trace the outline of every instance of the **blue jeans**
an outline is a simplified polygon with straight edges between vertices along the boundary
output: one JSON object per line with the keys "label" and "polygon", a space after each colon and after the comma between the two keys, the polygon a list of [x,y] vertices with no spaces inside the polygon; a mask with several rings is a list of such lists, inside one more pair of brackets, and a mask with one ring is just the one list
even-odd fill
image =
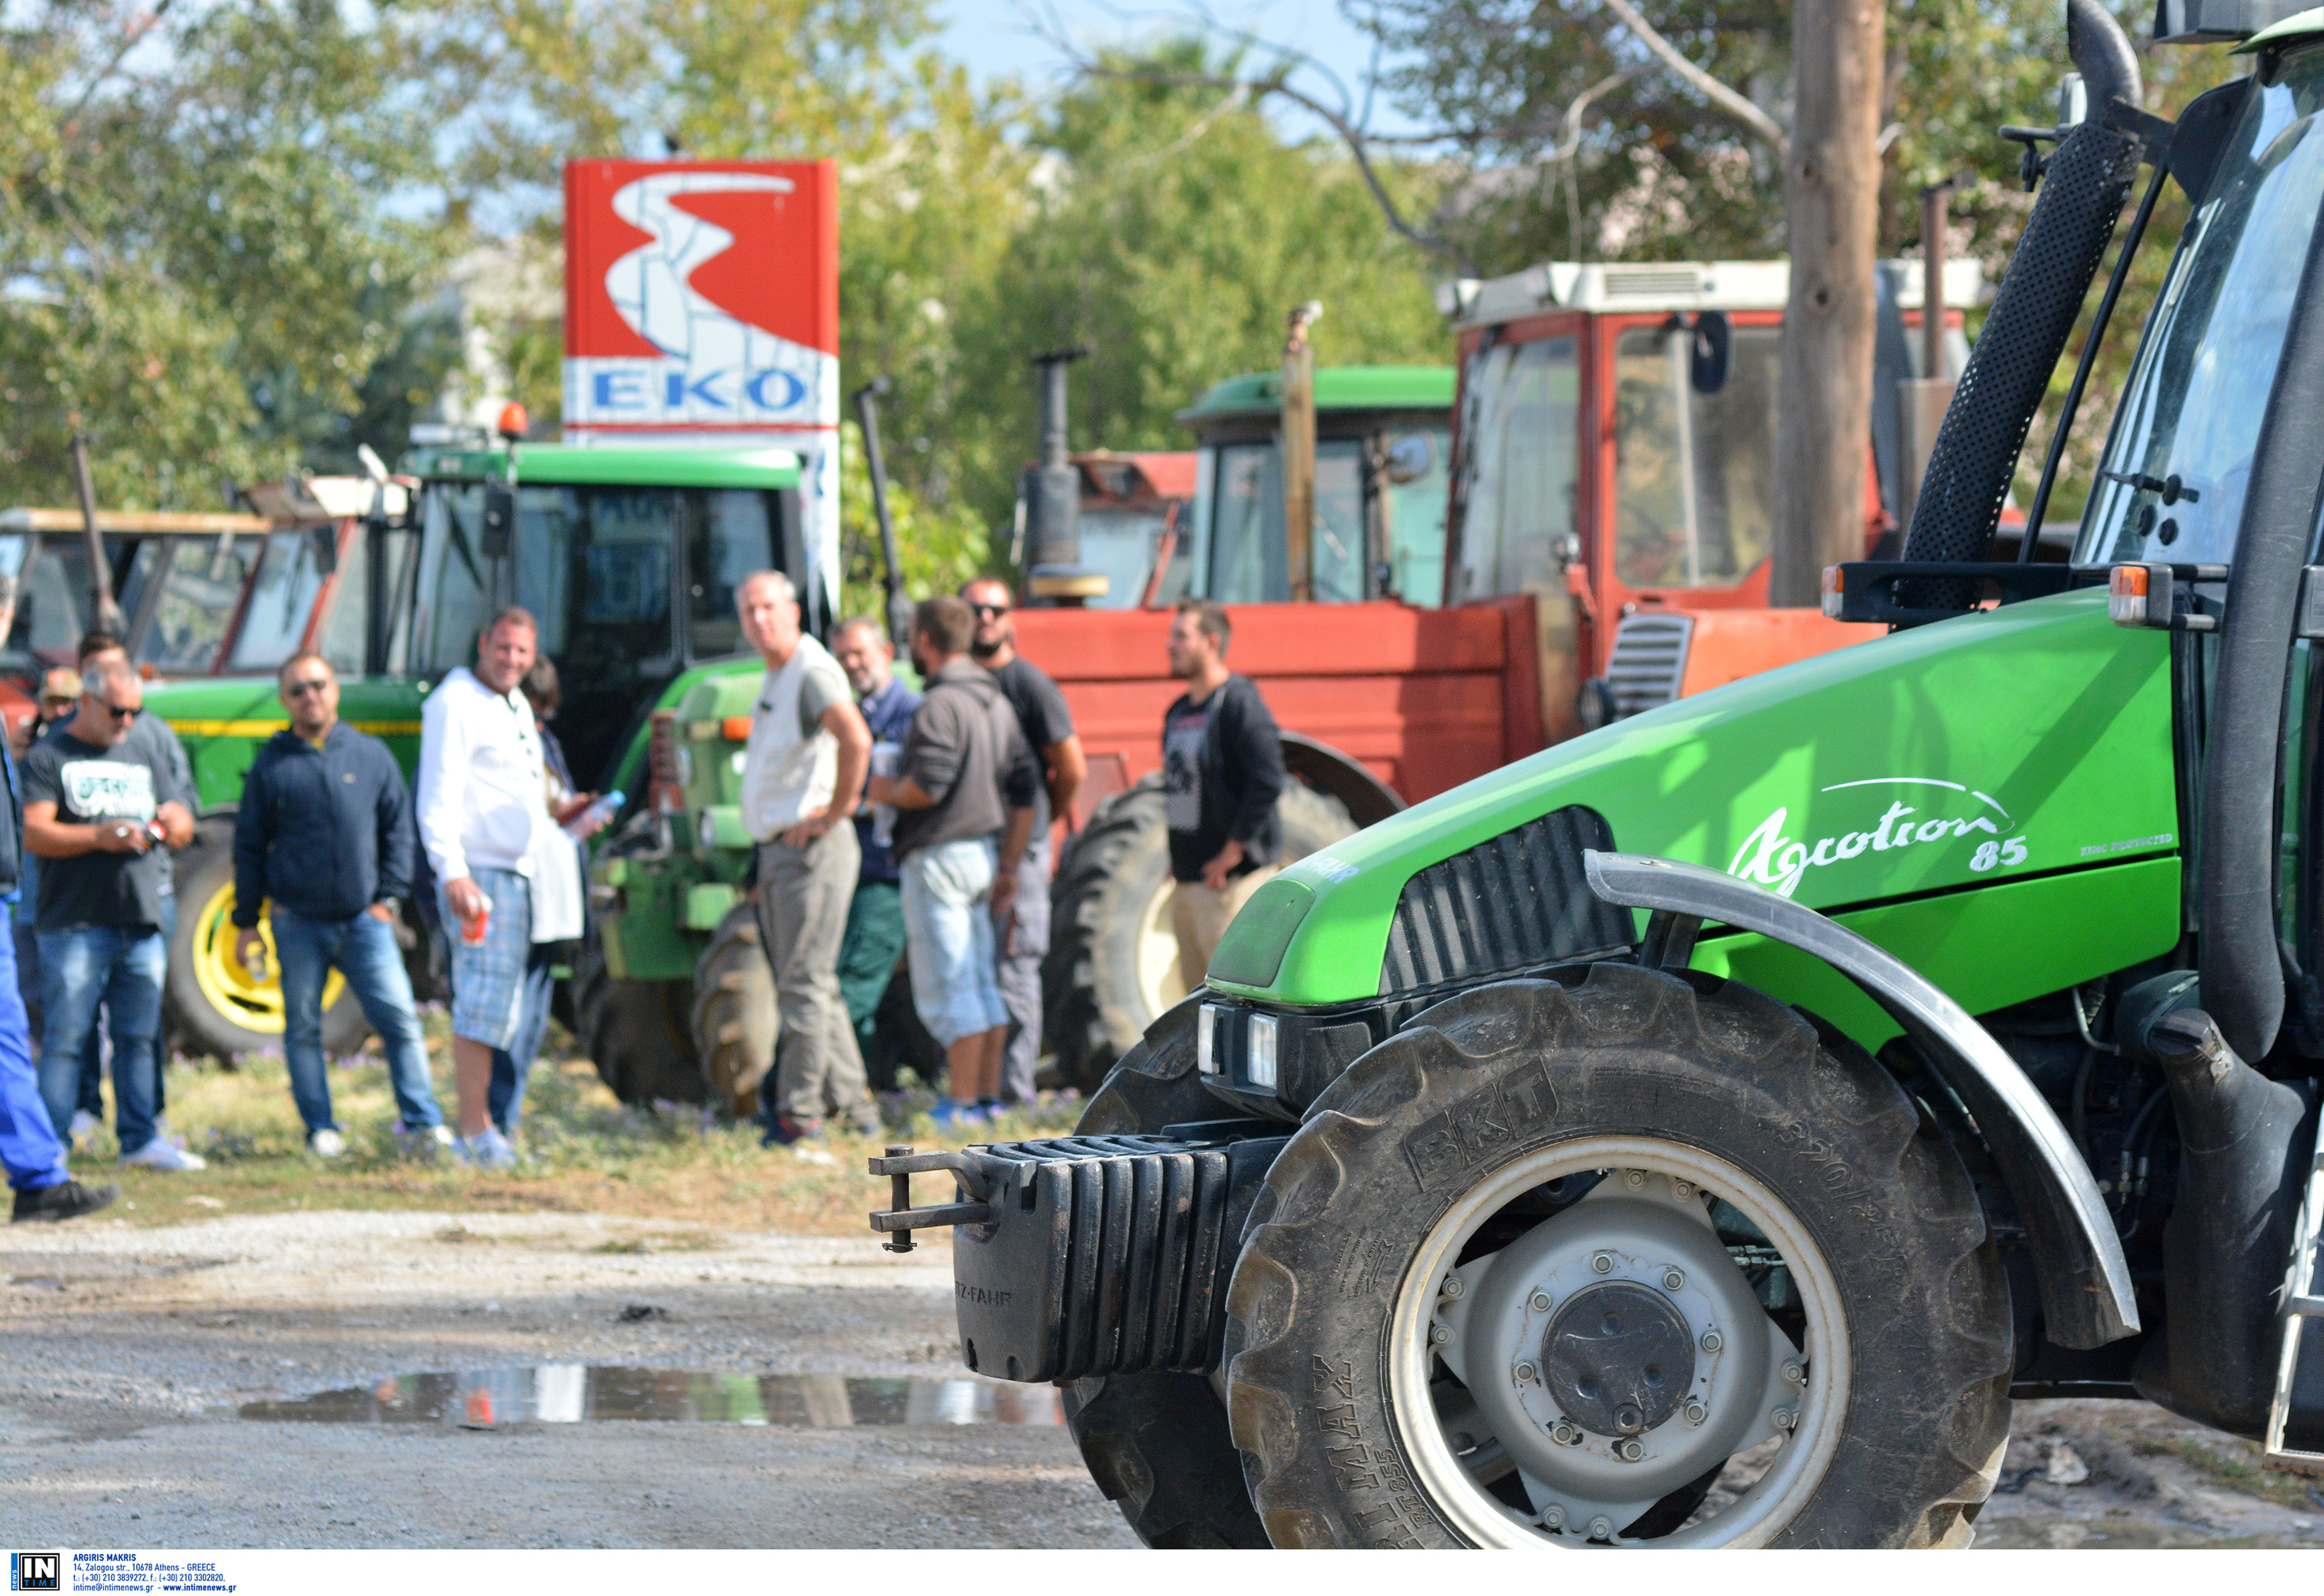
{"label": "blue jeans", "polygon": [[487,1102],[491,1120],[503,1135],[513,1136],[520,1122],[529,1075],[549,1016],[554,983],[554,944],[533,944],[530,947],[521,985],[521,1005],[516,1034],[507,1048],[493,1049]]}
{"label": "blue jeans", "polygon": [[137,1152],[154,1139],[158,1096],[158,1037],[167,955],[167,937],[154,926],[84,926],[36,933],[42,973],[43,1034],[39,1069],[40,1087],[53,1125],[69,1125],[78,1094],[81,1061],[99,1006],[107,1010],[113,1056],[116,1134],[124,1154]]}
{"label": "blue jeans", "polygon": [[0,1167],[5,1167],[8,1185],[18,1190],[39,1190],[66,1180],[65,1153],[42,1094],[32,1055],[26,1013],[15,976],[14,938],[0,941],[0,956],[10,967],[0,974]]}
{"label": "blue jeans", "polygon": [[440,1125],[443,1117],[432,1093],[427,1054],[409,978],[391,925],[366,912],[337,921],[309,919],[275,906],[271,919],[285,1007],[285,1055],[295,1103],[309,1132],[337,1128],[333,1115],[322,1041],[322,994],[330,967],[341,970],[373,1029],[381,1036],[402,1123],[410,1130]]}
{"label": "blue jeans", "polygon": [[[99,1016],[93,1016],[82,1056],[77,1108],[101,1124],[104,1115],[101,1085],[106,1054],[106,1029]],[[154,1114],[157,1121],[166,1111],[166,1075],[158,1050],[163,1039],[157,1039],[157,1063],[154,1082]],[[161,898],[161,931],[166,940],[174,941],[177,920],[176,899],[171,895]],[[30,979],[37,992],[39,983],[37,946],[32,949]],[[20,964],[26,962],[23,944],[20,943],[18,952]],[[69,1126],[59,1134],[69,1136]],[[33,940],[28,929],[24,941]]]}

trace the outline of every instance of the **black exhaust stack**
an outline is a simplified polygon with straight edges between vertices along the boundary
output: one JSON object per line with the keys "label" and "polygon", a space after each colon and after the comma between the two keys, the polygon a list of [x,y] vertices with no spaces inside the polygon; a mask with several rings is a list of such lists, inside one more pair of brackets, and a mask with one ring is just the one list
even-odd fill
{"label": "black exhaust stack", "polygon": [[1091,352],[1084,345],[1034,355],[1032,362],[1038,374],[1039,447],[1037,465],[1025,474],[1019,494],[1025,508],[1024,544],[1028,594],[1034,601],[1074,604],[1105,593],[1105,578],[1081,567],[1078,526],[1080,473],[1069,461],[1067,367]]}
{"label": "black exhaust stack", "polygon": [[[1981,562],[1987,560],[2019,454],[2145,153],[2141,76],[2129,40],[2098,0],[2067,0],[2068,49],[2087,95],[2088,118],[2063,131],[2045,164],[2039,197],[1939,430],[1911,519],[1903,558],[1912,561]],[[1897,598],[1904,608],[1966,610],[1977,602],[1977,585],[1966,580],[1923,578],[1898,583]]]}

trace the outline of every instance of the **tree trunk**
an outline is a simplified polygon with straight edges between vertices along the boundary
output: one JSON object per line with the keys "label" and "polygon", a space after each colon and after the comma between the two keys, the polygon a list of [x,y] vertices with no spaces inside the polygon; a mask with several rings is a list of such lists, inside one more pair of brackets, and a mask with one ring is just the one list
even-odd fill
{"label": "tree trunk", "polygon": [[1877,148],[1882,88],[1885,18],[1882,0],[1794,0],[1795,108],[1786,169],[1788,236],[1792,269],[1782,355],[1771,601],[1776,606],[1810,606],[1819,603],[1821,571],[1827,565],[1864,557],[1866,466],[1870,437],[1879,162]]}

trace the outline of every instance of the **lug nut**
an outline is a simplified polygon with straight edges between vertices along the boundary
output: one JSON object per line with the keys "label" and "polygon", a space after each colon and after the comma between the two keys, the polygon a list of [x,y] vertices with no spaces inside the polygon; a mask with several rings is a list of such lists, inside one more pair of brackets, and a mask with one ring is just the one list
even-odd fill
{"label": "lug nut", "polygon": [[1446,1297],[1458,1298],[1465,1293],[1465,1284],[1459,1275],[1447,1275],[1441,1287],[1441,1294]]}
{"label": "lug nut", "polygon": [[1581,1439],[1579,1432],[1570,1422],[1560,1420],[1551,1430],[1552,1439],[1559,1444],[1571,1446],[1580,1444]]}
{"label": "lug nut", "polygon": [[1610,1253],[1600,1252],[1591,1259],[1591,1268],[1594,1272],[1600,1275],[1610,1273],[1614,1267],[1614,1259]]}
{"label": "lug nut", "polygon": [[1598,1541],[1611,1541],[1615,1532],[1615,1527],[1610,1518],[1601,1514],[1593,1517],[1589,1523],[1588,1531],[1590,1538]]}
{"label": "lug nut", "polygon": [[1705,1352],[1718,1352],[1723,1346],[1723,1337],[1717,1330],[1708,1330],[1700,1338],[1700,1346]]}
{"label": "lug nut", "polygon": [[1663,1278],[1664,1287],[1669,1291],[1675,1292],[1683,1288],[1685,1282],[1684,1273],[1676,1268],[1671,1268],[1666,1270]]}
{"label": "lug nut", "polygon": [[1691,1198],[1694,1194],[1694,1188],[1692,1183],[1686,1180],[1674,1178],[1674,1190],[1676,1196],[1683,1200]]}
{"label": "lug nut", "polygon": [[1632,1190],[1644,1186],[1646,1176],[1643,1170],[1632,1169],[1626,1172],[1626,1183]]}
{"label": "lug nut", "polygon": [[1806,1378],[1805,1372],[1802,1365],[1796,1361],[1786,1361],[1782,1368],[1783,1379],[1794,1385],[1804,1385]]}
{"label": "lug nut", "polygon": [[1536,1378],[1536,1371],[1535,1365],[1529,1361],[1520,1361],[1513,1368],[1513,1374],[1516,1379],[1521,1383],[1531,1383]]}
{"label": "lug nut", "polygon": [[1531,1294],[1527,1304],[1534,1312],[1547,1313],[1553,1305],[1553,1298],[1546,1290],[1537,1289]]}
{"label": "lug nut", "polygon": [[1641,1443],[1633,1437],[1618,1442],[1614,1447],[1615,1454],[1623,1461],[1628,1462],[1637,1462],[1643,1456],[1644,1448]]}
{"label": "lug nut", "polygon": [[1698,1398],[1690,1398],[1683,1407],[1683,1416],[1690,1424],[1698,1425],[1704,1423],[1709,1414],[1706,1406]]}
{"label": "lug nut", "polygon": [[1439,1324],[1431,1325],[1429,1338],[1432,1344],[1442,1346],[1449,1343],[1453,1334],[1448,1326]]}
{"label": "lug nut", "polygon": [[1566,1522],[1566,1511],[1561,1504],[1551,1503],[1543,1509],[1542,1521],[1545,1527],[1553,1530],[1563,1529]]}
{"label": "lug nut", "polygon": [[1795,1425],[1797,1415],[1792,1410],[1787,1408],[1779,1408],[1775,1410],[1771,1416],[1774,1427],[1779,1430],[1788,1431]]}

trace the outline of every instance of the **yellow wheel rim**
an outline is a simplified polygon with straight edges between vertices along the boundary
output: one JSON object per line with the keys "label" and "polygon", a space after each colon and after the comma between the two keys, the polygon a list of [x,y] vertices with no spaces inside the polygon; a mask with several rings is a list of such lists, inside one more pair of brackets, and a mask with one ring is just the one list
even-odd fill
{"label": "yellow wheel rim", "polygon": [[[235,955],[239,933],[230,921],[236,898],[230,880],[199,908],[193,932],[191,958],[198,989],[214,1010],[233,1024],[253,1032],[279,1036],[284,1031],[284,1005],[280,983],[273,973],[278,967],[270,920],[263,915],[257,927],[266,951],[267,977],[262,981],[244,967]],[[327,1011],[345,992],[345,979],[336,968],[328,971],[322,996],[322,1008]]]}

